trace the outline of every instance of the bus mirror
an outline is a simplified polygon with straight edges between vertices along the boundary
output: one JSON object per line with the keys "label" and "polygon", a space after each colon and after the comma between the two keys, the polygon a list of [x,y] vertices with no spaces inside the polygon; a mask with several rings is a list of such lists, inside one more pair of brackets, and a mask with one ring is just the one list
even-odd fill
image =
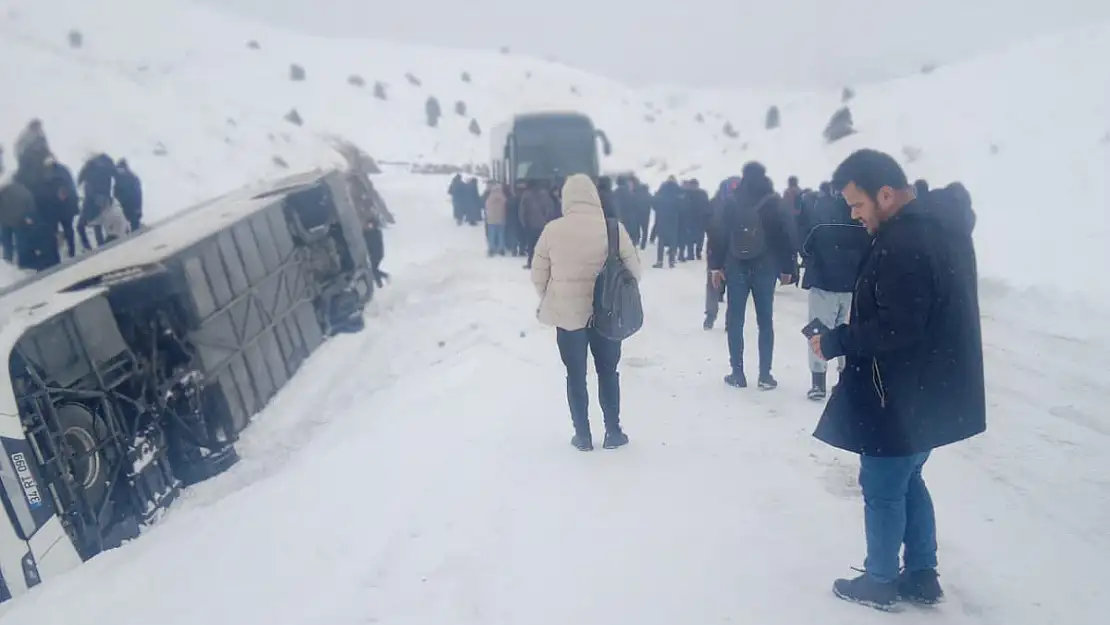
{"label": "bus mirror", "polygon": [[602,143],[602,151],[605,156],[611,156],[611,145],[609,140],[605,132],[599,129],[598,128],[595,132],[596,137],[600,139]]}

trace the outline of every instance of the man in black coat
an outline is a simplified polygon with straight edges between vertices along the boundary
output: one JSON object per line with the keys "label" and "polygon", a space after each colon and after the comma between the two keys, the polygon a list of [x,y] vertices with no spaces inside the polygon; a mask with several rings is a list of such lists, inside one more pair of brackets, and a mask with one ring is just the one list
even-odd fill
{"label": "man in black coat", "polygon": [[[78,173],[77,184],[83,188],[84,196],[76,227],[83,249],[90,250],[91,246],[88,240],[87,233],[88,224],[95,222],[102,212],[110,208],[112,200],[112,189],[116,167],[114,162],[108,154],[101,153],[93,156],[86,162]],[[104,233],[100,226],[94,226],[94,234],[98,246],[105,243]]]}
{"label": "man in black coat", "polygon": [[712,208],[709,196],[700,186],[700,182],[696,178],[686,181],[684,188],[690,217],[688,235],[687,260],[702,260],[703,248],[710,220],[712,216]]}
{"label": "man in black coat", "polygon": [[632,238],[639,241],[640,250],[644,250],[649,241],[649,237],[653,196],[648,186],[633,177],[632,183],[635,200],[636,224],[637,235]]}
{"label": "man in black coat", "polygon": [[[834,173],[833,188],[842,190],[855,218],[862,221],[875,238],[856,281],[850,321],[812,339],[811,348],[820,359],[846,356],[846,367],[813,435],[832,446],[861,455],[860,481],[865,502],[866,573],[856,578],[835,580],[834,591],[839,597],[887,610],[899,599],[934,604],[943,596],[936,576],[937,549],[934,507],[922,477],[922,468],[933,449],[977,435],[986,430],[984,374],[977,285],[977,263],[972,237],[975,217],[967,191],[958,183],[918,198],[900,166],[891,156],[868,149],[851,154]],[[904,571],[899,574],[899,551],[905,544]]]}
{"label": "man in black coat", "polygon": [[662,269],[666,250],[669,268],[674,268],[676,264],[676,255],[681,242],[680,221],[685,199],[681,188],[672,176],[659,187],[652,201],[652,206],[655,211],[655,221],[652,231],[651,240],[657,240],[657,261],[653,267]]}
{"label": "man in black coat", "polygon": [[115,182],[113,190],[114,195],[119,204],[132,232],[137,231],[141,225],[143,199],[141,182],[137,175],[131,170],[126,159],[120,158],[116,165]]}
{"label": "man in black coat", "polygon": [[[860,265],[870,249],[871,237],[864,226],[852,219],[851,209],[842,196],[833,196],[829,183],[820,183],[820,193],[812,207],[800,213],[799,228],[805,272],[801,287],[808,291],[808,315],[810,319],[818,319],[830,329],[848,322],[854,288]],[[823,401],[827,395],[826,384],[827,362],[811,352],[809,357],[812,382],[806,397],[815,401]],[[840,359],[841,371],[844,359]]]}

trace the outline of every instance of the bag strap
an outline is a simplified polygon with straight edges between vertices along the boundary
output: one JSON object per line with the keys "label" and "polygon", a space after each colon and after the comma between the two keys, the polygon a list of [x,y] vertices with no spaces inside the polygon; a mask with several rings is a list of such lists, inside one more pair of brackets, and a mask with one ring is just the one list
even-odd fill
{"label": "bag strap", "polygon": [[607,218],[606,223],[608,247],[608,258],[613,259],[619,259],[619,243],[616,220]]}

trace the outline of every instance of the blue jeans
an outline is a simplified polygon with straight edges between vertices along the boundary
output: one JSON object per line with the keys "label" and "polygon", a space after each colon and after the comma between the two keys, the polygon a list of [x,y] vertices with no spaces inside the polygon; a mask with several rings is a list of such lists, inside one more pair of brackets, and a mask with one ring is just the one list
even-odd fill
{"label": "blue jeans", "polygon": [[505,252],[505,226],[502,224],[487,224],[486,230],[489,254],[500,254]]}
{"label": "blue jeans", "polygon": [[730,364],[734,372],[743,371],[744,330],[747,302],[750,293],[754,302],[758,328],[759,372],[761,376],[771,373],[774,342],[773,313],[773,301],[779,275],[773,264],[761,259],[745,262],[730,258],[725,266],[726,293],[727,297],[726,330],[730,355]]}
{"label": "blue jeans", "polygon": [[865,531],[867,547],[865,566],[868,575],[883,583],[897,579],[899,572],[899,553],[905,544],[904,564],[907,571],[912,572],[937,568],[937,550],[935,516],[932,500],[922,477],[922,469],[931,452],[926,452],[905,457],[877,457],[862,455],[859,479],[865,502]]}

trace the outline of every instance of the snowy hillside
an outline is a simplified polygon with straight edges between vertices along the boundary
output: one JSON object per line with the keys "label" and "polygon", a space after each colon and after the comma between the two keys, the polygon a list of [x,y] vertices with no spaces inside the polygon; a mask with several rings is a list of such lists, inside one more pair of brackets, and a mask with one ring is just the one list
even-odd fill
{"label": "snowy hillside", "polygon": [[[41,116],[62,160],[76,165],[93,149],[129,157],[136,170],[149,179],[155,216],[253,177],[278,174],[277,156],[296,169],[332,156],[321,138],[332,133],[352,139],[379,160],[459,164],[488,162],[490,147],[485,131],[519,111],[533,109],[577,109],[588,113],[613,141],[614,153],[606,167],[631,168],[676,154],[697,153],[714,134],[687,115],[681,118],[617,83],[557,64],[491,51],[450,50],[371,41],[337,41],[295,35],[182,0],[117,0],[108,12],[101,4],[74,0],[2,0],[0,14],[0,81],[9,87],[0,106],[0,135],[8,147],[28,118]],[[423,108],[429,95],[437,98],[444,113],[438,128],[427,127]],[[72,28],[84,35],[80,49],[69,46],[67,36]],[[295,108],[305,123],[297,127],[283,118]],[[293,63],[305,69],[304,81],[290,80]],[[477,120],[482,136],[469,132],[470,120]],[[375,97],[375,85],[383,84],[386,101]],[[456,103],[465,103],[466,115],[456,114]],[[166,155],[153,154],[161,144]]]}
{"label": "snowy hillside", "polygon": [[[1074,293],[1110,306],[1110,293],[1097,278],[1098,268],[1110,266],[1110,222],[1105,219],[1106,172],[1110,171],[1110,75],[1088,69],[1092,59],[1110,58],[1110,22],[1040,39],[968,61],[876,85],[852,85],[856,95],[848,102],[858,133],[827,146],[821,134],[833,113],[843,105],[840,92],[795,95],[717,92],[689,94],[675,89],[690,111],[711,105],[731,118],[740,135],[725,158],[706,155],[704,178],[713,180],[735,172],[737,163],[751,157],[764,161],[780,185],[792,173],[811,186],[829,177],[836,165],[853,150],[870,146],[898,156],[912,178],[925,178],[935,185],[961,180],[970,189],[979,218],[976,232],[981,276],[1002,287],[1035,288],[1055,301]],[[769,131],[764,128],[765,113],[772,104],[781,109],[781,128]]]}
{"label": "snowy hillside", "polygon": [[[76,166],[93,149],[128,157],[147,183],[152,218],[253,179],[336,159],[325,140],[331,133],[352,139],[379,160],[480,165],[489,158],[488,128],[522,109],[568,108],[586,111],[613,138],[614,154],[602,164],[608,170],[634,169],[652,183],[670,174],[699,177],[708,184],[737,171],[746,159],[763,159],[780,185],[790,173],[815,187],[848,152],[863,145],[888,150],[901,158],[913,177],[924,177],[938,185],[958,178],[971,189],[980,220],[977,231],[982,276],[998,288],[1057,301],[1075,296],[1109,306],[1107,290],[1092,288],[1086,268],[1110,265],[1109,223],[1101,217],[1097,183],[1110,166],[1110,79],[1095,72],[1061,71],[1110,54],[1110,24],[1097,25],[884,84],[855,86],[850,105],[858,134],[826,146],[820,132],[841,101],[841,93],[796,94],[749,90],[633,89],[573,68],[496,51],[449,50],[364,40],[329,40],[292,34],[183,0],[118,0],[111,11],[81,0],[0,0],[0,81],[11,86],[0,105],[0,142],[9,145],[29,117],[41,116],[62,160]],[[444,113],[438,129],[426,126],[423,103],[436,96]],[[769,131],[763,127],[768,107],[779,106],[782,127]],[[294,107],[305,122],[299,127],[282,119]],[[70,29],[83,33],[80,49],[67,44]],[[290,80],[292,63],[305,69],[305,81]],[[476,120],[483,135],[469,133],[470,120]],[[383,84],[386,100],[375,97],[376,83]],[[465,103],[466,115],[455,114],[456,102]]]}

